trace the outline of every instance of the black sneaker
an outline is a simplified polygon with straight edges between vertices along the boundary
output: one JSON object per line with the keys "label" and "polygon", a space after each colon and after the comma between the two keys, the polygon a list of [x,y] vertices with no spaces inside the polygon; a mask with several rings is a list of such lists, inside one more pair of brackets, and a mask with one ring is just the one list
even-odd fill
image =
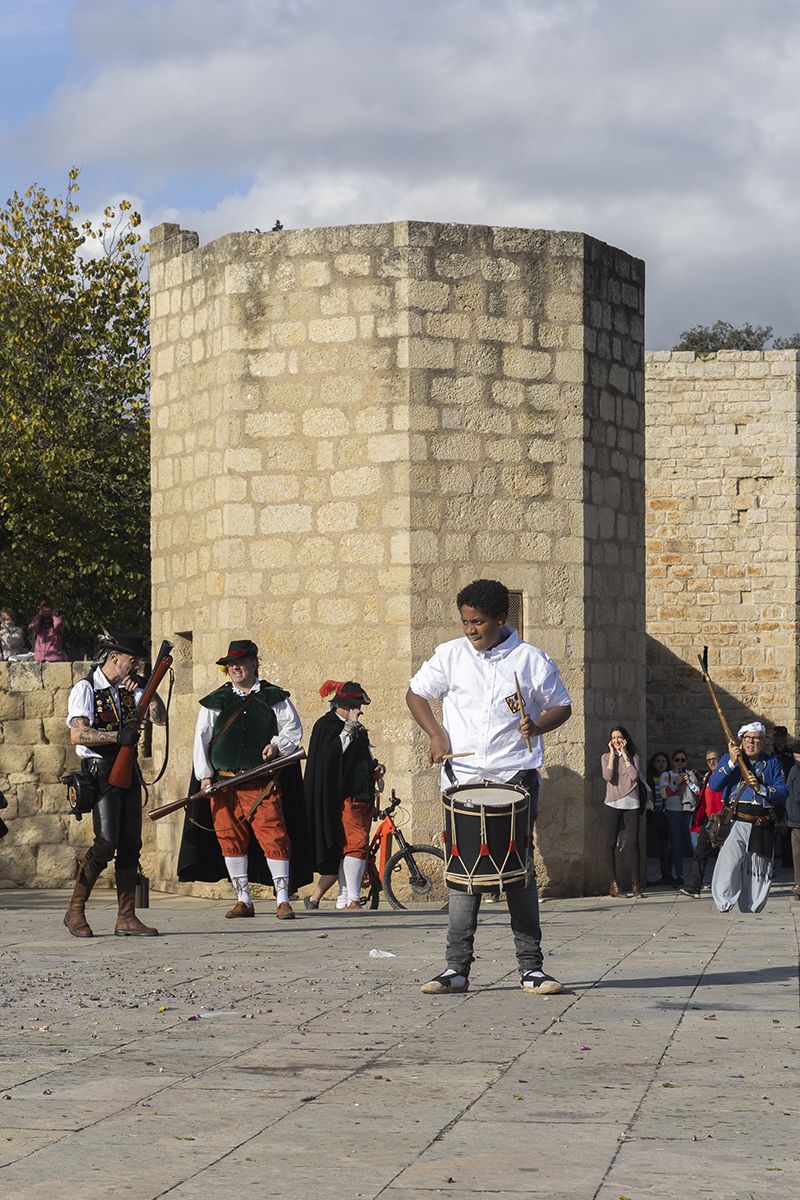
{"label": "black sneaker", "polygon": [[520,976],[520,986],[527,992],[543,995],[552,995],[564,993],[564,986],[553,977],[540,970],[528,970]]}
{"label": "black sneaker", "polygon": [[469,985],[468,977],[455,973],[444,972],[422,985],[421,992],[425,994],[432,994],[436,995],[467,992]]}

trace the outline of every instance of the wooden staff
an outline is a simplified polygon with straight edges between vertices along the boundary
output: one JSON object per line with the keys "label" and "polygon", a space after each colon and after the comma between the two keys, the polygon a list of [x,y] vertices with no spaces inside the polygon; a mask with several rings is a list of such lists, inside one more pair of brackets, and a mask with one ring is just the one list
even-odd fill
{"label": "wooden staff", "polygon": [[[527,715],[525,709],[523,696],[517,673],[515,672],[514,676],[515,682],[517,699],[520,707],[520,711],[523,716]],[[532,748],[531,737],[525,733],[524,736],[528,751],[531,752]]]}
{"label": "wooden staff", "polygon": [[[708,647],[704,646],[703,654],[698,656],[702,676],[707,685],[715,708],[723,729],[727,742],[729,753],[731,743],[739,744],[721,708],[708,672]],[[751,786],[756,786],[757,780],[750,761],[743,750],[739,745],[740,767],[742,775]]]}

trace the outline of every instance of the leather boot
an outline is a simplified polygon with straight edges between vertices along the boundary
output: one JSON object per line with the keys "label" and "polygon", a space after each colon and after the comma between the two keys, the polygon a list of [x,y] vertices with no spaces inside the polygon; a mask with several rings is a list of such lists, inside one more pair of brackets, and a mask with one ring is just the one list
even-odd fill
{"label": "leather boot", "polygon": [[143,924],[136,915],[134,906],[135,898],[135,891],[138,872],[136,868],[116,871],[116,881],[118,900],[118,915],[114,932],[118,936],[158,936],[158,930]]}
{"label": "leather boot", "polygon": [[68,908],[64,918],[64,925],[73,936],[86,938],[93,937],[93,932],[88,923],[85,916],[85,904],[98,877],[84,860],[80,866]]}

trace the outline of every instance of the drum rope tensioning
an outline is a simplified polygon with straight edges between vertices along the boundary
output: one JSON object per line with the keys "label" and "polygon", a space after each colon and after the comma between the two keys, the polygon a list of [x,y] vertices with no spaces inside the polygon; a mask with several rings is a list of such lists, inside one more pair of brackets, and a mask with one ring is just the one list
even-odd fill
{"label": "drum rope tensioning", "polygon": [[530,795],[525,789],[517,785],[487,782],[450,787],[441,795],[444,809],[445,881],[449,887],[470,893],[524,885],[529,881],[531,864]]}

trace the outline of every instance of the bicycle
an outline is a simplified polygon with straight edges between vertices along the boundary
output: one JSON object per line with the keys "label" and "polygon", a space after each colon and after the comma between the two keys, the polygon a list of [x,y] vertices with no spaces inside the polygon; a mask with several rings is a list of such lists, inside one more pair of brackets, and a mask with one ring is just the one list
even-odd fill
{"label": "bicycle", "polygon": [[[438,902],[444,910],[447,906],[447,894],[443,872],[444,852],[433,845],[413,845],[408,842],[392,816],[401,803],[392,788],[390,804],[380,812],[380,822],[371,840],[364,879],[367,890],[366,904],[372,909],[378,909],[380,892],[384,891],[391,907],[404,911],[409,904],[431,900]],[[398,849],[392,854],[393,839],[397,840]]]}

